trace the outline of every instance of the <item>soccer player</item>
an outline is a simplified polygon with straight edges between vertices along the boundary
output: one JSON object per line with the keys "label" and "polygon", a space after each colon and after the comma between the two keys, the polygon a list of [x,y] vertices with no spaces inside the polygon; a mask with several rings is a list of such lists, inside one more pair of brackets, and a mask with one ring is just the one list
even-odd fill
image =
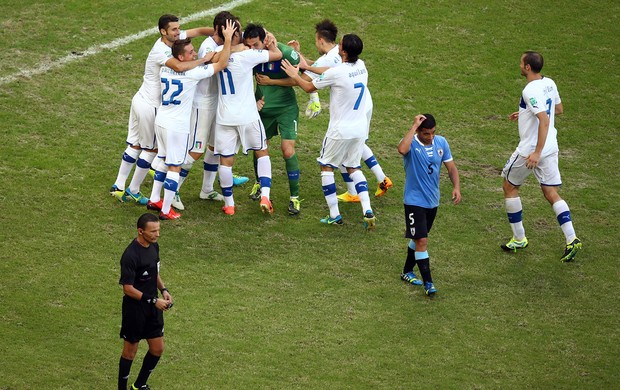
{"label": "soccer player", "polygon": [[[213,154],[214,142],[214,128],[217,105],[217,77],[209,77],[200,81],[196,89],[190,123],[189,151],[180,173],[179,186],[172,205],[176,210],[184,210],[184,206],[181,200],[179,192],[181,186],[188,175],[194,163],[204,155],[203,166],[203,176],[202,187],[199,195],[200,199],[219,201],[224,201],[223,196],[213,189],[219,165],[219,158]],[[198,57],[201,58],[215,51],[217,47],[224,44],[224,38],[215,33],[203,41],[198,51]],[[226,19],[239,20],[234,15],[227,11],[222,11],[215,16],[213,23],[214,30],[217,25],[225,25]],[[233,174],[233,186],[239,186],[246,183],[250,178]]]}
{"label": "soccer player", "polygon": [[[295,92],[292,86],[273,86],[257,84],[255,95],[257,101],[264,103],[259,111],[260,118],[264,126],[268,142],[279,133],[281,137],[281,149],[289,182],[290,197],[288,211],[290,215],[297,215],[300,211],[299,188],[300,171],[298,158],[295,149],[298,127],[299,110]],[[261,25],[249,24],[244,31],[244,44],[253,49],[261,50],[265,48],[265,44],[271,37]],[[258,75],[263,75],[271,79],[283,79],[289,77],[281,68],[281,60],[257,65],[253,71]],[[287,60],[294,65],[299,64],[299,55],[293,48],[282,43],[277,43],[278,47],[282,53],[282,58]],[[257,180],[252,191],[256,201],[260,192],[260,184]]]}
{"label": "soccer player", "polygon": [[[155,122],[156,134],[159,145],[158,157],[160,162],[155,168],[155,173],[151,197],[147,204],[147,208],[160,211],[160,220],[178,219],[181,215],[170,207],[177,191],[181,168],[187,156],[191,111],[196,87],[199,81],[212,76],[226,67],[230,54],[232,33],[239,28],[234,24],[232,19],[227,19],[226,28],[223,32],[225,43],[216,63],[197,67],[186,72],[178,73],[164,66],[161,71],[161,81],[163,85],[161,106]],[[173,44],[172,53],[174,57],[181,61],[193,61],[197,56],[190,38],[182,40],[178,40]],[[164,196],[163,203],[160,199],[162,186],[164,190]]]}
{"label": "soccer player", "polygon": [[366,107],[369,95],[367,86],[368,80],[368,73],[364,63],[359,56],[363,49],[363,42],[356,34],[346,34],[339,43],[339,52],[343,62],[341,65],[328,69],[319,77],[310,82],[302,78],[298,73],[298,67],[293,66],[286,60],[282,61],[282,66],[286,73],[306,92],[313,92],[319,89],[330,87],[330,117],[329,126],[324,139],[321,153],[317,160],[321,167],[322,186],[326,201],[329,207],[329,215],[320,222],[339,225],[343,223],[338,207],[334,177],[334,170],[341,165],[345,166],[351,178],[354,182],[361,201],[364,222],[366,229],[373,229],[376,223],[376,219],[371,207],[367,182],[359,165],[368,127],[366,112]]}
{"label": "soccer player", "polygon": [[518,111],[510,114],[509,119],[518,122],[520,141],[516,149],[507,162],[502,171],[504,196],[506,209],[513,236],[508,243],[500,246],[506,251],[515,251],[527,247],[528,243],[522,221],[522,205],[519,195],[519,188],[532,171],[539,182],[544,196],[551,205],[566,239],[566,246],[560,261],[567,262],[572,261],[583,243],[577,238],[573,225],[568,204],[558,195],[558,187],[562,184],[558,164],[558,154],[557,131],[554,125],[555,115],[563,113],[563,106],[555,82],[551,79],[540,74],[543,64],[543,57],[539,52],[527,51],[521,56],[520,65],[521,75],[526,78],[527,84],[522,92]]}
{"label": "soccer player", "polygon": [[[155,215],[146,212],[137,220],[137,228],[138,236],[127,246],[120,260],[121,273],[119,283],[123,289],[121,338],[124,340],[122,354],[119,361],[118,384],[118,390],[126,390],[131,367],[139,346],[139,341],[143,339],[147,340],[149,348],[144,358],[142,366],[136,381],[132,384],[131,389],[150,389],[146,383],[150,374],[155,368],[164,350],[164,323],[163,312],[172,308],[173,300],[159,273],[160,263],[158,239],[160,235],[160,223]],[[161,293],[162,298],[158,297],[158,289]]]}
{"label": "soccer player", "polygon": [[[455,205],[461,202],[460,181],[458,170],[454,162],[448,142],[443,136],[435,135],[436,129],[435,118],[429,114],[415,116],[413,125],[405,135],[398,145],[398,151],[403,157],[405,173],[404,205],[406,229],[405,237],[409,238],[408,252],[401,277],[405,281],[414,285],[424,285],[425,295],[434,295],[436,291],[431,274],[429,254],[427,250],[428,244],[428,234],[432,227],[438,209],[440,196],[439,182],[441,163],[447,168],[449,177],[453,185],[452,200]],[[417,263],[423,282],[418,279],[413,270]]]}
{"label": "soccer player", "polygon": [[259,64],[278,60],[282,57],[282,53],[278,47],[275,38],[269,43],[266,50],[258,50],[250,49],[242,44],[242,34],[238,31],[233,36],[233,44],[240,50],[231,54],[228,67],[218,74],[218,98],[215,131],[215,144],[214,153],[221,157],[218,172],[225,204],[221,210],[228,215],[235,215],[235,205],[233,195],[233,181],[232,168],[236,154],[241,146],[244,154],[253,149],[257,159],[257,172],[261,186],[261,195],[260,206],[263,213],[273,213],[273,207],[270,200],[271,174],[271,164],[267,146],[265,130],[259,115],[256,102],[254,98],[252,69]]}
{"label": "soccer player", "polygon": [[[165,65],[177,72],[181,72],[191,69],[208,61],[210,57],[183,63],[172,57],[171,50],[172,44],[178,39],[212,34],[214,29],[205,27],[192,29],[186,31],[180,30],[179,18],[173,15],[167,14],[161,16],[158,23],[159,30],[161,37],[157,40],[149,53],[146,61],[142,85],[134,96],[132,101],[128,126],[127,147],[124,152],[115,183],[110,190],[110,194],[114,196],[120,201],[132,200],[142,205],[147,204],[148,199],[140,194],[140,187],[145,178],[156,155],[157,149],[154,126],[155,116],[159,107],[161,98],[160,73],[161,67]],[[137,165],[129,187],[125,189],[126,181],[134,165]]]}
{"label": "soccer player", "polygon": [[[339,53],[338,46],[336,39],[338,30],[335,24],[328,19],[325,19],[315,25],[315,45],[318,51],[322,55],[315,61],[309,60],[302,55],[300,62],[300,69],[304,70],[303,78],[309,81],[317,77],[326,70],[342,63]],[[375,197],[383,196],[393,184],[390,178],[386,176],[381,166],[368,145],[363,144],[362,159],[375,176],[378,183],[377,189],[375,192]],[[341,166],[339,169],[347,187],[347,191],[337,196],[340,201],[347,202],[360,202],[354,183],[349,176],[346,167]],[[313,118],[321,112],[321,107],[317,91],[309,94],[311,98],[306,110],[306,116]],[[369,93],[367,108],[368,124],[370,125],[373,107],[371,95]],[[299,52],[300,48],[299,42],[293,40],[288,43]]]}

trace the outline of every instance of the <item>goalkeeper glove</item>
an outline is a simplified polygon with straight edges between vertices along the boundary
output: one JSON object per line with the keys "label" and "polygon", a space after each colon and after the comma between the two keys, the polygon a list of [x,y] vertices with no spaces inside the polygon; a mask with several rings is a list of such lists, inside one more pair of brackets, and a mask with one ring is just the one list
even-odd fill
{"label": "goalkeeper glove", "polygon": [[305,113],[306,117],[310,118],[311,119],[319,115],[321,111],[321,106],[318,93],[317,92],[313,92],[311,93],[310,94],[310,100],[307,105]]}

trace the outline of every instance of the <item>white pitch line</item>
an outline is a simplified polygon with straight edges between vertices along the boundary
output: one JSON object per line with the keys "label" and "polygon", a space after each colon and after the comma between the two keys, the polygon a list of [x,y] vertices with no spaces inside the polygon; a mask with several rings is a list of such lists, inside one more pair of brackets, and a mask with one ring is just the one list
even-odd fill
{"label": "white pitch line", "polygon": [[[0,86],[14,82],[22,78],[30,78],[33,76],[42,74],[70,63],[99,53],[105,50],[115,49],[140,39],[159,33],[158,27],[154,27],[135,34],[116,39],[108,43],[93,46],[77,54],[71,53],[57,60],[43,64],[37,67],[24,69],[14,74],[0,78]],[[214,8],[189,15],[180,19],[180,24],[188,23],[224,11],[230,10],[236,7],[254,1],[252,0],[234,0],[230,2]]]}

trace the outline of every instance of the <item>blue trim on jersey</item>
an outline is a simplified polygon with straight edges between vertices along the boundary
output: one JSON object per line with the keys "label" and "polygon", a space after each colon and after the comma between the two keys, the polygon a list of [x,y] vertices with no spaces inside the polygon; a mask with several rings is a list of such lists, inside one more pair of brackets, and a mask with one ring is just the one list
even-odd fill
{"label": "blue trim on jersey", "polygon": [[570,210],[569,212],[568,210],[561,213],[557,216],[557,220],[560,225],[560,226],[568,222],[571,222],[571,217]]}
{"label": "blue trim on jersey", "polygon": [[522,221],[522,210],[519,211],[514,213],[507,213],[509,223],[518,223]]}
{"label": "blue trim on jersey", "polygon": [[526,104],[523,98],[523,97],[522,95],[520,101],[519,106],[520,108],[525,109],[527,108]]}
{"label": "blue trim on jersey", "polygon": [[431,209],[435,208],[439,206],[440,193],[439,188],[440,169],[443,162],[452,161],[452,154],[447,140],[443,136],[436,135],[431,145],[428,146],[422,145],[415,136],[411,144],[409,153],[403,156],[405,173],[404,204]]}

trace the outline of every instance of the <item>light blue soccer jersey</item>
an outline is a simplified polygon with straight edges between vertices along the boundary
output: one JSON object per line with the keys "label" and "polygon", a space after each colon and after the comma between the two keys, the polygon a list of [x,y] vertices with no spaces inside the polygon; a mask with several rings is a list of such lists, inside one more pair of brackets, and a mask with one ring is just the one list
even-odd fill
{"label": "light blue soccer jersey", "polygon": [[439,186],[440,170],[442,163],[447,161],[451,161],[452,157],[449,145],[446,139],[442,136],[436,135],[433,140],[432,145],[426,146],[419,142],[416,135],[412,141],[409,153],[403,156],[405,175],[404,204],[409,205],[427,208],[433,208],[438,207],[440,196]]}

